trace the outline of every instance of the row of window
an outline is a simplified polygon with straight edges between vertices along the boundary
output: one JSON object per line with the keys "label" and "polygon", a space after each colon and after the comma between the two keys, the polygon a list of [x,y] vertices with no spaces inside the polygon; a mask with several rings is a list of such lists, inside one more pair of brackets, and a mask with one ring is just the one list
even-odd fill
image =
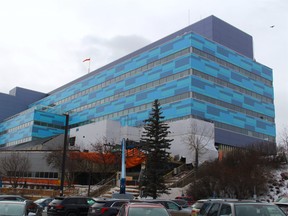
{"label": "row of window", "polygon": [[58,125],[45,122],[38,121],[34,121],[34,124],[37,125],[46,127],[51,128],[59,129],[64,130],[65,126]]}
{"label": "row of window", "polygon": [[14,132],[21,129],[32,126],[33,125],[33,121],[29,121],[31,122],[27,122],[25,123],[9,129],[8,128],[7,133],[9,133]]}
{"label": "row of window", "polygon": [[15,172],[17,173],[10,171],[8,173],[9,176],[13,176],[29,178],[45,178],[54,179],[58,179],[58,173],[56,172]]}
{"label": "row of window", "polygon": [[58,173],[56,172],[35,172],[31,174],[33,175],[35,175],[31,177],[34,177],[35,176],[35,178],[47,178],[54,179],[58,179]]}
{"label": "row of window", "polygon": [[32,137],[30,136],[28,137],[27,137],[17,140],[9,142],[7,142],[5,146],[12,146],[23,143],[27,142],[32,141]]}
{"label": "row of window", "polygon": [[193,52],[193,53],[197,54],[200,56],[212,61],[216,62],[221,65],[228,68],[238,72],[242,74],[251,79],[260,81],[266,84],[267,85],[272,87],[272,81],[269,80],[256,74],[250,72],[229,62],[225,61],[210,54],[193,47],[192,46]]}
{"label": "row of window", "polygon": [[[33,125],[33,121],[29,121],[31,122],[27,122],[23,124],[17,126],[4,131],[0,132],[0,136],[5,134],[8,133],[14,132],[18,130],[20,130],[24,128],[29,127]],[[64,130],[64,127],[66,126],[62,126],[48,123],[39,121],[34,121],[34,124],[37,125],[43,126],[45,127],[59,129]]]}
{"label": "row of window", "polygon": [[266,120],[274,123],[274,118],[271,117],[254,111],[243,108],[242,107],[219,100],[213,98],[197,93],[193,93],[193,98],[210,103],[214,105],[217,105],[234,111],[243,113],[247,115],[259,118],[263,120]]}
{"label": "row of window", "polygon": [[31,122],[27,122],[25,123],[12,128],[10,128],[6,130],[0,132],[0,136],[5,134],[8,133],[14,132],[21,129],[28,127],[33,125],[33,121],[29,121]]}
{"label": "row of window", "polygon": [[193,70],[193,75],[195,75],[202,78],[210,81],[216,84],[227,87],[234,90],[247,95],[251,96],[260,100],[263,102],[272,104],[273,102],[274,101],[270,98],[260,94],[254,92],[231,83],[207,74],[196,70]]}

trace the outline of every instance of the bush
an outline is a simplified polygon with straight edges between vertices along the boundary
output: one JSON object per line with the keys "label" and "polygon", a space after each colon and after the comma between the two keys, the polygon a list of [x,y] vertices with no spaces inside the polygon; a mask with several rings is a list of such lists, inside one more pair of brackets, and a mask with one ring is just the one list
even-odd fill
{"label": "bush", "polygon": [[[217,196],[218,197],[248,199],[252,198],[255,190],[257,194],[263,194],[267,193],[268,187],[267,189],[268,178],[270,174],[271,167],[274,167],[274,162],[270,167],[266,159],[261,153],[251,150],[241,150],[234,150],[226,154],[222,161],[207,162],[199,167],[195,175],[191,180],[191,184],[187,191],[186,190],[187,195],[195,197],[195,199],[199,199],[213,197]],[[270,190],[273,190],[273,186],[269,185]],[[273,185],[276,183],[270,181]]]}

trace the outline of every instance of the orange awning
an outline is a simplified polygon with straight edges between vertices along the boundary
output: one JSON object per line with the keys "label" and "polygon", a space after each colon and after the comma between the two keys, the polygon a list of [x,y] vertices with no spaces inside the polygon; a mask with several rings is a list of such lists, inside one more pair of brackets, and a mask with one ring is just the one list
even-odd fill
{"label": "orange awning", "polygon": [[[116,162],[116,155],[112,153],[108,153],[88,152],[69,152],[71,159],[82,159],[94,162],[95,163],[101,163],[112,164]],[[139,165],[146,160],[145,154],[135,148],[136,149],[128,149],[126,152],[126,167],[129,168]]]}

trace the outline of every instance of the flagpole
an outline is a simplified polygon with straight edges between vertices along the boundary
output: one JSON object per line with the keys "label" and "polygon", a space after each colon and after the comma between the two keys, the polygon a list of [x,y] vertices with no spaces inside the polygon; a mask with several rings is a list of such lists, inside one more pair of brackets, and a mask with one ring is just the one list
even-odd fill
{"label": "flagpole", "polygon": [[88,75],[90,72],[90,66],[91,58],[89,58],[90,60],[89,59],[88,71]]}
{"label": "flagpole", "polygon": [[82,61],[84,62],[88,61],[89,62],[88,65],[88,73],[90,73],[90,64],[91,58],[87,58]]}

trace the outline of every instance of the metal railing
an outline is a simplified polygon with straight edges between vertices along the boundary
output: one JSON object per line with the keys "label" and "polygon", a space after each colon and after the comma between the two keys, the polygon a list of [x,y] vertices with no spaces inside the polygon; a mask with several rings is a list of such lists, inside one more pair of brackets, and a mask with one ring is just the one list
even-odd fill
{"label": "metal railing", "polygon": [[189,184],[189,182],[190,184],[192,180],[195,172],[196,171],[192,170],[190,171],[185,175],[176,181],[171,184],[170,187],[183,187]]}
{"label": "metal railing", "polygon": [[116,177],[117,173],[113,174],[110,178],[106,179],[105,179],[99,182],[96,186],[99,185],[99,187],[97,189],[90,192],[90,196],[96,197],[100,196],[111,189],[111,188],[116,186]]}

